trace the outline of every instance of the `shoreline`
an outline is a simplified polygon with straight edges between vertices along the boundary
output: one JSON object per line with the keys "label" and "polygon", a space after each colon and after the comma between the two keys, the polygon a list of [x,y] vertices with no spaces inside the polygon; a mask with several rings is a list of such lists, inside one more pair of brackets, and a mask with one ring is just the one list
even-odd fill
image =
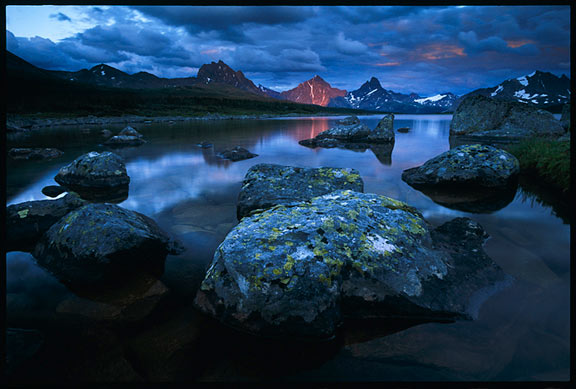
{"label": "shoreline", "polygon": [[[227,115],[215,113],[202,116],[159,116],[151,117],[135,115],[121,116],[107,116],[103,117],[91,116],[63,118],[54,117],[34,118],[21,115],[13,115],[7,114],[6,124],[7,132],[25,132],[41,128],[80,125],[107,125],[141,123],[157,123],[183,121],[229,120],[264,119],[287,117],[316,116],[345,116],[351,114],[319,113],[314,114],[306,113],[274,114]],[[380,113],[374,113],[374,115],[380,115]]]}

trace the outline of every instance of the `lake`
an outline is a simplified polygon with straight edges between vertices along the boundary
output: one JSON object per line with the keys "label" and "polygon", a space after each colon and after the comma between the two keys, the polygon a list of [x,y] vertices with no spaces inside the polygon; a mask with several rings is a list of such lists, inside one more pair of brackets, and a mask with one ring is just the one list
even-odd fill
{"label": "lake", "polygon": [[[37,329],[44,335],[43,345],[27,367],[28,374],[45,381],[81,380],[112,381],[140,380],[255,381],[261,380],[310,381],[555,381],[569,380],[570,350],[570,224],[536,194],[520,189],[495,207],[488,207],[484,213],[468,212],[436,199],[438,203],[401,181],[401,173],[449,149],[450,115],[396,115],[394,128],[409,127],[408,133],[397,133],[393,153],[334,149],[311,149],[298,144],[298,140],[310,138],[334,125],[339,118],[329,117],[175,122],[132,125],[148,140],[144,145],[114,151],[124,157],[131,181],[128,199],[118,205],[153,217],[163,229],[182,241],[187,249],[181,256],[168,256],[160,284],[155,280],[144,282],[142,298],[124,310],[128,298],[71,291],[35,263],[30,253],[8,252],[6,260],[7,326]],[[484,249],[515,281],[489,298],[476,312],[476,320],[445,323],[370,320],[345,323],[335,340],[321,343],[282,342],[245,335],[225,327],[193,310],[191,303],[216,248],[237,221],[235,205],[243,177],[252,164],[271,163],[304,167],[348,167],[358,169],[364,181],[364,191],[389,196],[416,207],[434,227],[459,216],[469,217],[481,224],[490,236]],[[46,199],[40,189],[52,184],[58,169],[86,152],[104,150],[101,125],[43,129],[24,134],[8,134],[8,147],[55,147],[64,151],[63,157],[48,161],[7,161],[7,204]],[[216,157],[217,152],[231,146],[241,146],[260,156],[235,163]],[[376,126],[380,116],[359,117],[370,129]],[[203,140],[215,144],[206,150],[195,145]],[[125,126],[105,126],[115,133]],[[164,298],[151,301],[158,294]]]}

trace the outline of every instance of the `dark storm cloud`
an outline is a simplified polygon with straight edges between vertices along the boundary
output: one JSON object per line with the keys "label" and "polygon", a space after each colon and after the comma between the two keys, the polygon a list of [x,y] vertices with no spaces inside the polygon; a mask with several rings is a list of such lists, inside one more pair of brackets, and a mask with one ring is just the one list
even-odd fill
{"label": "dark storm cloud", "polygon": [[66,15],[62,13],[58,13],[56,14],[51,14],[50,17],[56,19],[60,21],[72,21],[72,19]]}
{"label": "dark storm cloud", "polygon": [[7,46],[31,58],[61,68],[106,62],[125,71],[147,70],[161,76],[188,76],[204,63],[222,60],[237,70],[241,70],[256,83],[283,89],[293,87],[316,74],[320,75],[334,86],[350,90],[355,89],[373,76],[378,77],[385,88],[428,95],[449,91],[460,94],[479,87],[493,86],[505,79],[528,74],[537,69],[558,74],[569,72],[570,8],[565,6],[509,6],[429,7],[405,6],[367,7],[363,6],[237,7],[171,7],[165,6],[119,7],[85,7],[83,22],[91,22],[94,27],[55,43],[41,38],[18,38],[7,34]]}

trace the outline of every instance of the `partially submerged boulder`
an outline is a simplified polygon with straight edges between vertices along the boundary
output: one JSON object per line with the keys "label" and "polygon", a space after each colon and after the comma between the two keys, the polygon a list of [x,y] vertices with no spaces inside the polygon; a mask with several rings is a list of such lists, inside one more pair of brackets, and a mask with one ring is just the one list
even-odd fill
{"label": "partially submerged boulder", "polygon": [[30,201],[11,205],[6,208],[6,245],[5,247],[7,251],[31,251],[34,247],[42,235],[54,224],[67,214],[72,211],[86,204],[83,200],[72,194],[69,194],[57,200],[46,200]]}
{"label": "partially submerged boulder", "polygon": [[52,159],[57,158],[63,155],[63,153],[61,150],[54,148],[13,148],[9,150],[8,154],[11,158],[16,159],[39,160]]}
{"label": "partially submerged boulder", "polygon": [[61,168],[54,179],[61,185],[79,194],[82,198],[89,199],[103,199],[127,197],[130,179],[127,173],[123,158],[114,153],[108,152],[99,153],[94,151],[83,155],[76,159],[68,165]]}
{"label": "partially submerged boulder", "polygon": [[71,284],[93,284],[116,278],[126,273],[151,272],[162,272],[163,262],[168,253],[180,253],[183,249],[179,242],[173,240],[159,228],[153,220],[142,214],[109,204],[88,204],[69,213],[52,226],[42,237],[32,253],[40,264],[62,281]]}
{"label": "partially submerged boulder", "polygon": [[450,124],[450,135],[489,139],[494,138],[516,140],[533,136],[546,136],[557,137],[564,133],[561,123],[550,112],[536,108],[530,105],[517,102],[502,101],[479,95],[473,95],[464,99],[455,111]]}
{"label": "partially submerged boulder", "polygon": [[503,150],[487,145],[474,144],[460,146],[443,153],[425,162],[422,166],[405,170],[402,174],[402,179],[410,185],[417,188],[438,186],[468,188],[483,187],[492,188],[503,187],[513,183],[519,172],[519,162],[513,155]]}
{"label": "partially submerged boulder", "polygon": [[103,144],[112,148],[116,148],[134,146],[139,146],[146,142],[141,137],[129,135],[117,135],[110,138]]}
{"label": "partially submerged boulder", "polygon": [[370,148],[372,144],[383,144],[394,143],[394,135],[393,126],[394,114],[384,116],[373,131],[365,125],[355,116],[348,117],[339,121],[337,125],[319,134],[314,138],[298,141],[301,145],[314,148],[318,147],[331,148],[364,149]]}
{"label": "partially submerged boulder", "polygon": [[227,159],[232,161],[236,161],[243,160],[259,156],[256,154],[252,153],[245,148],[238,146],[233,148],[226,149],[219,153],[218,156],[223,159]]}
{"label": "partially submerged boulder", "polygon": [[326,338],[332,337],[343,316],[364,317],[415,318],[433,320],[471,317],[469,306],[476,290],[504,279],[504,273],[482,252],[481,245],[485,236],[481,227],[466,219],[465,232],[471,229],[478,238],[468,241],[454,239],[452,247],[448,238],[435,243],[430,227],[419,212],[406,204],[384,196],[346,191],[337,191],[294,205],[280,205],[244,218],[230,233],[218,248],[195,299],[195,304],[204,312],[231,326],[256,334],[285,337]]}
{"label": "partially submerged boulder", "polygon": [[304,168],[271,164],[258,164],[251,167],[246,174],[239,194],[237,206],[237,215],[239,220],[246,216],[252,211],[258,209],[267,209],[280,204],[293,204],[341,189],[348,189],[358,192],[363,192],[363,181],[357,170],[348,168],[332,168],[328,167],[316,168]]}
{"label": "partially submerged boulder", "polygon": [[130,126],[128,126],[126,127],[117,134],[120,136],[133,136],[139,138],[143,138],[143,135],[137,131],[137,130]]}

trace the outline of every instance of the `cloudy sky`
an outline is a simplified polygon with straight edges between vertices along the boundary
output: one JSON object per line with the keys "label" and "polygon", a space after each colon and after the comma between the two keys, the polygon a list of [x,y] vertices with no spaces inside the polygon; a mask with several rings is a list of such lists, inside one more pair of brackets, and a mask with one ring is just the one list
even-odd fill
{"label": "cloudy sky", "polygon": [[280,91],[288,89],[318,74],[335,87],[352,91],[373,76],[378,78],[385,88],[404,93],[415,92],[425,96],[448,91],[463,94],[477,88],[493,86],[508,78],[518,77],[539,70],[570,76],[570,8],[566,6],[380,6],[270,6],[264,7],[192,6],[6,6],[6,44],[8,50],[37,66],[48,69],[74,71],[105,63],[129,73],[144,71],[168,78],[195,76],[201,64],[222,60],[236,70],[241,70],[253,81]]}

